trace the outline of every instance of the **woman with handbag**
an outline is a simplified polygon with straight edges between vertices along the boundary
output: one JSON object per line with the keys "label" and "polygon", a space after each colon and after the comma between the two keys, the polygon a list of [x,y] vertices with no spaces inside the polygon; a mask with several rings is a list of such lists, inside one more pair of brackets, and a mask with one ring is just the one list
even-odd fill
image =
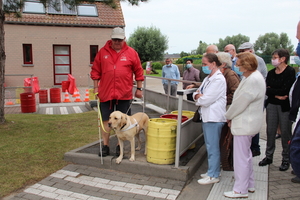
{"label": "woman with handbag", "polygon": [[202,120],[202,125],[204,137],[205,142],[208,156],[208,169],[207,173],[201,175],[202,178],[198,180],[198,184],[211,184],[219,182],[220,166],[220,153],[219,142],[222,128],[226,121],[225,117],[226,107],[226,81],[222,73],[219,68],[222,64],[218,59],[217,55],[209,53],[203,57],[202,62],[202,69],[204,73],[208,74],[197,91],[193,93],[193,97],[195,101],[196,106],[200,106],[198,111]]}

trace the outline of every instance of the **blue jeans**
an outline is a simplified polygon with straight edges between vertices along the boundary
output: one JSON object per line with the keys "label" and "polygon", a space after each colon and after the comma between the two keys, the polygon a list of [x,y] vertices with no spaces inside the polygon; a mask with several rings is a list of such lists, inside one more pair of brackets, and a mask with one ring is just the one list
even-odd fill
{"label": "blue jeans", "polygon": [[296,50],[298,56],[300,57],[300,42],[299,42],[297,47]]}
{"label": "blue jeans", "polygon": [[221,133],[222,127],[224,126],[225,122],[203,122],[202,125],[205,143],[207,151],[208,157],[208,170],[207,172],[208,176],[217,178],[218,176],[219,178],[220,170],[220,148],[219,144]]}

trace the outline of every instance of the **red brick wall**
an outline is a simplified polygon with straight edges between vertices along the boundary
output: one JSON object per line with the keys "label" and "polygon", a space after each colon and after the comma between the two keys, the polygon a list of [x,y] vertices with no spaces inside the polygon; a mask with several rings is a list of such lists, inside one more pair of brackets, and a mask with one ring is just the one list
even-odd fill
{"label": "red brick wall", "polygon": [[[5,74],[33,74],[38,77],[41,88],[46,87],[51,87],[54,85],[53,68],[53,44],[58,45],[71,45],[71,59],[72,75],[75,77],[77,86],[88,86],[88,75],[91,69],[90,62],[90,45],[98,45],[100,49],[110,37],[111,32],[111,28],[96,28],[74,27],[37,26],[25,25],[19,25],[5,24],[5,49],[6,55]],[[23,67],[23,55],[22,44],[32,44],[33,54],[33,67]],[[22,86],[25,77],[19,76],[5,76],[5,82],[7,86]],[[90,80],[90,85],[93,83]]]}

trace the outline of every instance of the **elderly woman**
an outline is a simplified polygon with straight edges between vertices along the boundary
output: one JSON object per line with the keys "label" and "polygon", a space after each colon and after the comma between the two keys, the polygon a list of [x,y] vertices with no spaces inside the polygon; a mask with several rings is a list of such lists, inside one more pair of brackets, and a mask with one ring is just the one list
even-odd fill
{"label": "elderly woman", "polygon": [[277,129],[278,124],[279,124],[281,131],[282,157],[282,163],[278,170],[282,171],[286,171],[289,167],[289,149],[288,142],[290,141],[292,133],[291,130],[291,126],[292,124],[289,118],[290,105],[288,96],[290,89],[293,84],[295,80],[295,72],[294,68],[288,65],[288,62],[290,57],[289,52],[285,49],[276,49],[272,54],[272,64],[275,68],[269,71],[267,75],[266,82],[267,86],[266,95],[268,96],[267,100],[266,113],[267,135],[267,145],[265,154],[266,156],[263,160],[259,162],[259,166],[263,166],[271,164],[273,161],[273,156],[275,149],[275,140]]}
{"label": "elderly woman", "polygon": [[[252,53],[247,52],[236,55],[238,59],[236,65],[244,76],[233,96],[233,101],[226,114],[227,121],[233,135],[234,147],[234,173],[235,181],[233,191],[225,192],[224,195],[231,198],[244,198],[248,197],[248,192],[254,192],[254,176],[252,160],[252,154],[250,148],[253,135],[254,137],[259,132],[262,126],[264,116],[262,106],[263,108],[266,88],[265,82],[260,72],[256,70],[258,64],[255,57]],[[255,89],[252,87],[255,86]]]}
{"label": "elderly woman", "polygon": [[202,179],[197,180],[199,184],[210,184],[219,182],[220,166],[220,153],[219,142],[222,128],[226,121],[225,117],[226,107],[226,82],[224,77],[219,68],[222,65],[215,54],[209,53],[203,57],[202,62],[202,69],[204,73],[208,74],[197,91],[193,93],[193,97],[196,105],[200,107],[198,111],[202,119],[202,125],[204,137],[205,142],[208,156],[208,169],[207,173],[201,175]]}
{"label": "elderly woman", "polygon": [[[226,96],[227,100],[227,104],[226,109],[228,109],[232,102],[233,96],[234,93],[238,86],[240,82],[240,79],[236,73],[231,69],[232,63],[230,54],[225,52],[219,52],[216,54],[219,60],[222,64],[219,68],[220,70],[223,74],[225,78],[227,87]],[[226,171],[233,171],[233,137],[231,133],[230,128],[225,124],[223,128],[222,129],[220,141],[221,159],[222,165],[222,169]]]}
{"label": "elderly woman", "polygon": [[223,74],[226,80],[227,89],[226,93],[227,101],[227,108],[231,105],[233,97],[233,95],[238,86],[240,82],[240,80],[237,74],[231,69],[232,63],[231,59],[230,54],[223,52],[219,52],[216,54],[219,60],[222,64],[219,68],[220,70]]}

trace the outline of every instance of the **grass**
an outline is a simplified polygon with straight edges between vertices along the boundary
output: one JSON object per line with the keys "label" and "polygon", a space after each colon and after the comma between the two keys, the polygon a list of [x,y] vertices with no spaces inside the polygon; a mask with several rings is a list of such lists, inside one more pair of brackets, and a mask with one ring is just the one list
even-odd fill
{"label": "grass", "polygon": [[79,147],[98,140],[98,131],[97,112],[92,111],[84,113],[65,115],[51,115],[29,114],[11,114],[5,115],[6,123],[0,125],[0,132],[1,136],[0,145],[0,198],[9,194],[29,184],[35,183],[43,179],[68,164],[67,162],[63,160],[64,153]]}
{"label": "grass", "polygon": [[144,75],[146,75],[158,77],[162,77],[162,70],[154,70],[158,72],[158,74],[146,74],[146,70],[144,70]]}

